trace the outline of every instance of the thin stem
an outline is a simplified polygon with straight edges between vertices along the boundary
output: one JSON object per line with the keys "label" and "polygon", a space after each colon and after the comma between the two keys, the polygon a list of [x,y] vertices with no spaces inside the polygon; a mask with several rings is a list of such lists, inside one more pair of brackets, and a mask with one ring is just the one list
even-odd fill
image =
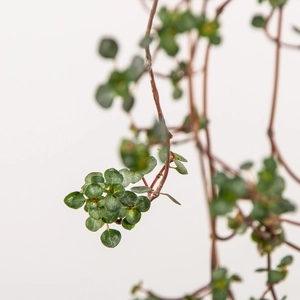
{"label": "thin stem", "polygon": [[[269,289],[272,295],[274,300],[277,300],[278,299],[275,292],[274,285],[270,282],[268,280],[268,283]],[[271,269],[271,256],[269,252],[267,255],[267,268],[269,272]]]}
{"label": "thin stem", "polygon": [[[159,121],[164,125],[167,134],[165,142],[166,152],[166,163],[164,172],[161,180],[155,191],[152,193],[151,200],[153,200],[158,197],[161,190],[168,176],[170,160],[170,140],[172,137],[171,133],[168,131],[165,120],[164,115],[160,103],[159,95],[155,80],[154,74],[152,68],[152,58],[149,46],[146,46],[145,50],[147,65],[148,72],[150,77],[150,81],[153,97],[155,103]],[[146,31],[144,36],[149,36],[151,31],[154,16],[156,12],[158,0],[154,0],[150,11],[149,18]]]}
{"label": "thin stem", "polygon": [[279,14],[277,30],[277,41],[276,45],[275,62],[274,80],[273,89],[272,101],[271,110],[268,129],[268,135],[270,139],[272,151],[272,155],[273,155],[277,154],[275,152],[276,150],[273,143],[274,129],[274,123],[277,104],[278,93],[279,81],[280,59],[280,54],[281,47],[280,43],[281,39],[282,23],[282,7],[280,7],[279,10]]}
{"label": "thin stem", "polygon": [[[175,298],[167,298],[161,297],[150,291],[149,290],[141,289],[140,291],[159,300],[185,300],[187,296]],[[208,284],[203,287],[200,288],[191,294],[191,296],[197,296],[199,297],[204,296],[203,293],[211,292],[211,289],[210,284]]]}
{"label": "thin stem", "polygon": [[234,232],[230,234],[230,235],[226,237],[222,237],[216,234],[216,238],[221,241],[227,241],[234,237],[236,235],[236,231],[234,231]]}
{"label": "thin stem", "polygon": [[294,44],[283,42],[278,39],[278,36],[277,38],[272,36],[269,31],[268,26],[274,14],[274,9],[272,9],[266,19],[266,22],[264,28],[263,28],[266,35],[269,39],[277,44],[279,43],[281,47],[283,47],[298,50],[300,49],[300,44]]}
{"label": "thin stem", "polygon": [[286,219],[282,218],[280,218],[281,223],[282,222],[285,222],[296,226],[300,226],[300,222],[298,222]]}
{"label": "thin stem", "polygon": [[300,247],[295,245],[295,244],[292,243],[285,240],[285,244],[298,251],[300,251]]}

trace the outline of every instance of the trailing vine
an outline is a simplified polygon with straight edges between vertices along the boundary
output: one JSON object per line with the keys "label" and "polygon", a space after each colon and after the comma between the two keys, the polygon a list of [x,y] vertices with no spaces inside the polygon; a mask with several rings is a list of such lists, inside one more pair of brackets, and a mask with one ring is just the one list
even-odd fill
{"label": "trailing vine", "polygon": [[[252,17],[251,25],[263,31],[266,37],[274,43],[275,55],[272,99],[267,133],[270,143],[270,151],[263,160],[258,172],[254,175],[253,162],[247,160],[237,168],[231,166],[215,155],[212,148],[210,126],[208,85],[211,53],[212,47],[222,47],[222,26],[221,17],[234,0],[227,0],[215,8],[215,13],[212,18],[207,12],[210,0],[193,1],[193,9],[190,0],[170,2],[169,6],[159,6],[159,0],[148,1],[142,0],[142,5],[148,13],[148,20],[144,35],[140,39],[139,48],[144,50],[144,55],[139,54],[134,56],[126,68],[119,68],[115,63],[106,81],[98,86],[95,96],[97,103],[104,109],[108,109],[117,101],[121,101],[123,110],[129,117],[129,129],[132,137],[121,140],[119,151],[124,167],[118,170],[113,167],[103,171],[92,172],[85,177],[83,185],[80,189],[67,195],[64,199],[66,205],[74,209],[83,208],[88,215],[85,224],[88,230],[95,232],[104,227],[99,239],[106,247],[113,248],[120,243],[122,236],[120,228],[131,231],[139,222],[143,214],[149,210],[155,199],[164,196],[179,205],[172,192],[163,190],[171,172],[177,171],[178,176],[189,174],[185,164],[188,159],[173,151],[174,145],[191,143],[196,147],[199,158],[199,166],[209,214],[211,245],[211,276],[203,286],[187,295],[171,299],[160,296],[139,284],[133,287],[132,292],[138,299],[153,300],[201,300],[211,295],[213,300],[235,299],[233,291],[233,283],[242,281],[238,275],[229,273],[226,266],[221,265],[218,252],[218,243],[232,240],[236,235],[250,233],[250,237],[257,247],[257,251],[266,258],[266,266],[255,270],[266,274],[266,289],[249,300],[263,299],[284,300],[286,296],[280,298],[277,294],[275,287],[287,277],[289,267],[294,259],[289,253],[279,261],[276,268],[272,264],[272,255],[280,245],[284,244],[300,252],[300,247],[287,240],[284,226],[284,222],[300,227],[300,223],[287,219],[285,215],[296,210],[295,204],[285,197],[286,181],[281,174],[281,169],[285,170],[295,182],[300,183],[300,178],[288,164],[276,140],[274,127],[277,109],[281,53],[283,47],[293,50],[300,49],[300,45],[295,45],[285,42],[282,36],[282,28],[284,24],[284,11],[289,1],[285,0],[259,0],[258,3],[268,5],[269,13],[265,16],[260,13]],[[134,121],[132,112],[135,102],[140,100],[134,88],[143,77],[147,77],[152,91],[153,104],[157,113],[156,119],[151,127],[139,127]],[[170,82],[173,89],[171,96],[175,101],[188,101],[189,113],[178,118],[177,126],[168,126],[164,113],[156,81],[158,77]],[[99,44],[99,56],[114,62],[119,52],[118,42],[113,37],[104,37]],[[156,57],[162,53],[168,56],[173,63],[173,68],[168,74],[155,65]],[[228,229],[232,232],[227,236],[223,237],[218,234],[216,223],[219,218],[226,218]],[[179,39],[182,35],[187,37],[188,52],[185,61],[176,57],[182,48]],[[201,97],[196,99],[195,74],[202,69]],[[205,43],[203,66],[196,65],[195,59],[200,52],[199,43]],[[269,33],[270,20],[277,17],[276,37]],[[251,204],[250,214],[242,210],[243,202]],[[300,34],[300,28],[293,25],[293,32]],[[194,9],[196,1],[199,9]],[[154,18],[158,25],[153,26]],[[201,102],[201,109],[197,108]]]}

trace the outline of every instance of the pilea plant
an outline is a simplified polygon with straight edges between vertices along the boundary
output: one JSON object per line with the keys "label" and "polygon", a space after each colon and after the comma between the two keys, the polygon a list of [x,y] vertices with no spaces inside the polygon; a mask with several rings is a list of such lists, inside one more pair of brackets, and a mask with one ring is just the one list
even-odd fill
{"label": "pilea plant", "polygon": [[[207,12],[211,1],[205,0],[194,1],[193,7],[190,0],[170,1],[169,6],[159,6],[158,0],[146,1],[143,4],[150,14],[144,36],[140,40],[138,53],[125,68],[119,68],[115,63],[106,81],[101,83],[96,91],[95,99],[102,108],[108,109],[117,101],[121,101],[123,110],[129,117],[129,128],[132,138],[121,139],[119,153],[125,167],[117,171],[113,166],[102,173],[98,170],[87,175],[80,190],[68,194],[64,200],[66,205],[74,209],[84,208],[88,215],[85,224],[88,230],[95,232],[104,227],[99,239],[107,247],[113,248],[120,244],[122,233],[117,229],[132,230],[141,219],[142,214],[149,210],[152,202],[158,197],[165,196],[177,204],[181,204],[163,188],[171,170],[178,171],[178,176],[189,174],[185,165],[187,159],[173,151],[173,145],[180,143],[192,143],[196,146],[199,156],[199,167],[202,173],[206,202],[209,208],[211,239],[211,277],[206,285],[176,300],[201,300],[211,296],[213,300],[235,299],[232,283],[242,281],[238,275],[229,273],[226,266],[220,266],[216,242],[232,239],[237,234],[246,234],[256,243],[258,252],[266,258],[266,266],[255,271],[266,273],[266,289],[250,300],[265,299],[287,299],[285,295],[278,297],[274,286],[286,278],[289,266],[293,261],[293,257],[287,253],[274,270],[271,260],[272,255],[280,245],[285,244],[300,252],[300,247],[288,241],[282,223],[287,222],[300,227],[300,223],[286,219],[284,215],[295,210],[295,204],[285,197],[285,181],[280,172],[282,168],[299,184],[300,180],[286,163],[274,137],[274,125],[279,79],[279,64],[282,47],[300,49],[300,45],[286,44],[282,38],[282,16],[288,0],[258,0],[258,4],[265,3],[270,11],[266,15],[258,14],[249,19],[249,23],[262,30],[274,44],[276,54],[272,102],[269,123],[267,130],[272,151],[264,159],[256,176],[247,176],[254,173],[252,162],[246,161],[237,168],[230,166],[212,153],[209,125],[208,110],[207,82],[209,65],[209,55],[212,47],[219,47],[222,43],[222,29],[220,17],[233,0],[227,0],[215,8],[215,14],[211,17]],[[149,78],[153,100],[157,113],[156,121],[149,127],[138,126],[134,121],[133,115],[134,105],[140,96],[134,91],[141,78],[146,76]],[[173,91],[170,95],[176,102],[180,99],[187,101],[189,106],[189,114],[178,117],[178,126],[167,127],[156,82],[157,77],[163,78],[171,83]],[[202,109],[197,109],[193,79],[199,68],[195,62],[200,41],[205,43],[202,90]],[[99,53],[102,58],[114,61],[119,53],[119,44],[113,37],[104,37],[99,44]],[[131,289],[135,299],[154,300],[166,300],[138,284]],[[173,62],[173,69],[168,73],[163,74],[155,64],[156,58],[161,52]],[[233,232],[227,237],[219,237],[216,228],[217,218],[227,218],[228,228]],[[177,58],[181,50],[180,36],[188,36],[188,49],[185,59]],[[276,12],[278,17],[276,36],[271,36],[267,27]],[[243,205],[246,201],[251,207],[250,212],[244,212]],[[300,34],[300,28],[294,25],[293,30],[296,34]],[[150,183],[148,176],[151,173],[153,179]]]}

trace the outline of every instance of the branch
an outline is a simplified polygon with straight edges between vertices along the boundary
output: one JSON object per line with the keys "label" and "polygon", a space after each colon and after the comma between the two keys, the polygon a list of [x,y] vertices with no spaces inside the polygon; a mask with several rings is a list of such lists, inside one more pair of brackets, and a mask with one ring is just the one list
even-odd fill
{"label": "branch", "polygon": [[284,240],[285,244],[296,250],[300,252],[300,247],[293,244],[292,243],[285,240],[285,242]]}
{"label": "branch", "polygon": [[296,226],[300,226],[300,222],[298,222],[286,219],[282,218],[280,218],[281,223],[282,222],[285,222]]}
{"label": "branch", "polygon": [[[277,44],[278,44],[279,42],[280,46],[293,49],[299,50],[300,48],[300,44],[292,44],[283,42],[279,39],[275,37],[272,36],[269,31],[268,26],[274,14],[274,10],[273,8],[268,16],[267,16],[265,25],[263,29],[265,34],[269,39]],[[282,8],[281,6],[280,10]]]}
{"label": "branch", "polygon": [[[155,191],[151,194],[151,201],[158,197],[161,190],[167,178],[169,170],[170,160],[170,140],[172,137],[171,133],[168,131],[165,120],[164,115],[160,103],[159,95],[154,76],[152,68],[152,58],[149,45],[145,49],[147,67],[150,78],[150,82],[154,101],[155,103],[159,121],[163,124],[166,130],[167,134],[165,143],[166,149],[166,163],[164,172],[161,180]],[[154,16],[157,8],[158,0],[154,0],[151,9],[147,26],[145,34],[146,37],[150,35],[151,30]]]}
{"label": "branch", "polygon": [[[277,300],[278,299],[275,292],[274,285],[270,282],[268,280],[268,286],[270,291],[272,295],[274,300]],[[267,268],[269,272],[271,269],[271,256],[269,252],[267,255]]]}

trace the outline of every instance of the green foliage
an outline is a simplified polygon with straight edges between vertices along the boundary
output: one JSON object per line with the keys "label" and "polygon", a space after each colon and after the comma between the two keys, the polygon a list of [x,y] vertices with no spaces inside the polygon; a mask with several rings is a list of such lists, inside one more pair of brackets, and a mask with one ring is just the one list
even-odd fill
{"label": "green foliage", "polygon": [[260,28],[264,28],[266,23],[266,21],[264,17],[260,15],[257,15],[253,17],[252,22],[251,22],[254,27]]}
{"label": "green foliage", "polygon": [[[144,177],[143,173],[131,171],[127,169],[123,169],[119,171],[113,168],[108,168],[104,173],[96,172],[89,173],[85,178],[85,182],[82,188],[82,192],[73,192],[67,195],[64,200],[65,204],[71,208],[78,209],[84,205],[84,209],[89,216],[86,220],[85,224],[88,230],[95,232],[99,230],[104,224],[108,225],[114,223],[121,226],[125,229],[130,230],[134,228],[136,223],[140,221],[142,214],[150,209],[151,203],[148,197],[144,196],[137,196],[137,193],[145,193],[153,190],[146,186],[140,186],[132,187],[132,191],[124,189],[130,184],[138,182]],[[101,234],[101,240],[104,245],[111,248],[116,247],[119,243],[121,239],[121,235],[119,231],[108,228]],[[149,166],[141,172],[147,173],[154,169],[156,165],[156,159],[152,156],[149,160]]]}
{"label": "green foliage", "polygon": [[113,248],[117,246],[120,242],[121,238],[121,233],[118,231],[114,229],[106,229],[101,235],[101,241],[106,247]]}
{"label": "green foliage", "polygon": [[[86,176],[81,191],[73,192],[67,195],[64,200],[65,204],[71,208],[76,209],[83,207],[88,216],[85,223],[88,230],[95,232],[105,225],[105,229],[99,238],[106,247],[113,248],[121,242],[121,234],[118,230],[110,228],[111,224],[130,231],[140,222],[142,215],[150,209],[152,200],[161,195],[168,197],[174,204],[181,205],[173,196],[162,191],[170,169],[175,169],[180,175],[187,175],[188,171],[186,167],[187,159],[171,150],[170,145],[182,142],[170,139],[177,134],[185,134],[186,141],[192,138],[204,160],[204,169],[208,169],[206,176],[208,195],[211,223],[215,223],[219,218],[226,217],[228,227],[233,233],[227,239],[233,237],[236,233],[243,234],[250,231],[251,237],[261,255],[269,256],[275,249],[287,240],[282,224],[282,214],[293,212],[296,208],[284,195],[286,184],[279,172],[277,157],[280,161],[279,154],[272,150],[272,156],[265,159],[260,170],[255,172],[252,161],[243,162],[238,169],[229,167],[210,152],[208,127],[210,122],[201,113],[193,104],[191,93],[197,94],[188,84],[189,93],[184,95],[186,81],[191,83],[197,71],[195,64],[196,60],[194,56],[199,40],[204,40],[207,46],[220,44],[222,40],[220,30],[221,26],[219,16],[230,1],[226,1],[217,8],[214,17],[209,16],[204,6],[201,10],[194,11],[188,3],[182,2],[177,5],[160,7],[156,13],[158,20],[154,20],[155,24],[139,42],[139,47],[146,50],[146,65],[143,56],[135,55],[124,68],[118,68],[116,60],[119,50],[117,42],[109,37],[101,40],[98,51],[103,58],[115,60],[113,68],[103,83],[97,88],[95,97],[100,107],[108,109],[120,98],[123,110],[130,118],[130,128],[135,138],[126,138],[121,140],[119,153],[125,168],[118,170],[109,167],[104,173],[92,172]],[[139,127],[135,124],[131,112],[137,99],[134,88],[146,71],[167,79],[172,87],[172,97],[175,101],[189,96],[190,111],[184,118],[178,117],[181,121],[178,126],[167,127],[160,105],[153,78],[151,78],[152,95],[154,99],[158,117],[151,126]],[[231,284],[242,280],[237,274],[229,276],[226,268],[213,266],[212,279],[207,287],[214,300],[225,300],[231,297]],[[287,278],[288,266],[293,262],[293,256],[285,256],[274,270],[270,266],[257,269],[256,272],[266,272],[266,283],[269,288]],[[251,23],[253,27],[267,29],[267,23],[270,19],[274,10],[279,10],[288,0],[258,0],[257,3],[266,3],[272,13],[265,16],[258,14],[253,17]],[[174,63],[172,68],[164,74],[156,71],[152,65],[153,61],[149,56],[150,46],[155,49],[155,55],[163,51]],[[153,172],[157,165],[157,159],[150,154],[157,150],[160,162],[164,165],[152,176],[153,180],[150,184],[145,176]],[[189,35],[189,57],[184,57],[186,49],[177,57],[181,49],[181,37]],[[199,143],[194,135],[195,130],[205,130],[206,144]],[[140,283],[131,289],[133,294],[146,291]],[[198,300],[203,299],[195,293],[182,297],[186,300]],[[246,201],[251,208],[248,214],[242,211],[240,203]],[[161,300],[148,291],[144,300]],[[300,28],[293,26],[294,33],[300,34]],[[220,239],[215,231],[211,238]],[[206,76],[207,66],[205,62],[203,71]]]}
{"label": "green foliage", "polygon": [[235,275],[229,276],[226,268],[219,268],[215,269],[212,275],[212,284],[211,282],[212,290],[212,299],[215,300],[226,300],[228,296],[228,292],[230,288],[231,283],[234,282],[240,282],[241,278],[237,275]]}
{"label": "green foliage", "polygon": [[117,42],[113,39],[109,38],[103,38],[100,43],[99,48],[99,53],[102,57],[106,58],[113,59],[115,58],[118,52],[118,46]]}
{"label": "green foliage", "polygon": [[71,208],[76,209],[77,209],[83,206],[85,202],[85,199],[82,193],[78,192],[73,192],[69,194],[64,198],[64,200],[65,204]]}

